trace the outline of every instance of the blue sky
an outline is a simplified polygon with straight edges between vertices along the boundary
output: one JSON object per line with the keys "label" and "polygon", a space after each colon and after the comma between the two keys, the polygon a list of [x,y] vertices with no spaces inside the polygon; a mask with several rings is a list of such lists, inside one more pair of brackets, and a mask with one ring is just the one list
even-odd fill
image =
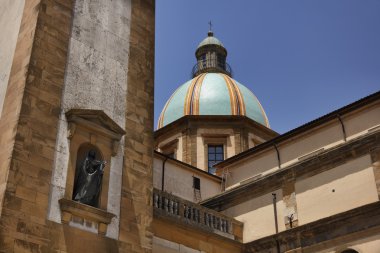
{"label": "blue sky", "polygon": [[191,78],[190,73],[195,61],[194,53],[199,42],[207,36],[208,22],[212,20],[215,37],[220,39],[229,52],[227,60],[233,69],[235,79],[252,90],[261,102],[266,112],[273,130],[283,133],[370,94],[380,90],[380,0],[228,0],[156,0],[155,113],[155,128],[160,113],[166,101],[176,88]]}

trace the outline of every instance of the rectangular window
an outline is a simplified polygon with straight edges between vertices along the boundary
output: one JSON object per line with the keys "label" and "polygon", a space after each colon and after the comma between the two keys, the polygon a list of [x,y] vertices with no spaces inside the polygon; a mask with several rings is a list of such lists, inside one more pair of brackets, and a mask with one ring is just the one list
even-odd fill
{"label": "rectangular window", "polygon": [[215,164],[224,160],[224,154],[223,145],[208,145],[208,170],[210,174],[215,174],[215,168],[213,167],[214,165]]}
{"label": "rectangular window", "polygon": [[193,177],[193,188],[197,190],[200,190],[200,179],[196,177]]}

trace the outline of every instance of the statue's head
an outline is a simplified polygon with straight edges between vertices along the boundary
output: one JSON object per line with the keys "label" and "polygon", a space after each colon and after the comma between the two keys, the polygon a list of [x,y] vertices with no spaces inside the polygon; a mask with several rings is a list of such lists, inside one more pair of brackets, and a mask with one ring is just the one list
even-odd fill
{"label": "statue's head", "polygon": [[94,150],[90,150],[88,154],[88,157],[93,160],[96,158],[96,151]]}

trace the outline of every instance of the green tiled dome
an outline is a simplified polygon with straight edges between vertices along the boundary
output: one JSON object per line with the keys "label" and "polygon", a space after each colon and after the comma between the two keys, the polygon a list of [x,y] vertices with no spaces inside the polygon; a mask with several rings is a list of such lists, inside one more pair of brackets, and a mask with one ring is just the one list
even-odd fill
{"label": "green tiled dome", "polygon": [[241,115],[246,116],[255,121],[269,128],[268,119],[260,103],[254,94],[250,90],[227,75],[220,73],[205,73],[199,75],[180,86],[172,95],[167,102],[161,113],[158,124],[158,128],[165,126],[186,115]]}

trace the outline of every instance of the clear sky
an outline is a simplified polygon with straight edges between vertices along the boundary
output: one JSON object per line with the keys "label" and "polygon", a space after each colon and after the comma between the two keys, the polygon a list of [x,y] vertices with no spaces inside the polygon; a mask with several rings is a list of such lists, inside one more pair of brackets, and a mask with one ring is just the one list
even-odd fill
{"label": "clear sky", "polygon": [[167,100],[176,88],[191,78],[190,73],[195,61],[195,50],[200,41],[207,37],[208,23],[211,19],[215,37],[220,39],[228,51],[227,60],[233,69],[235,79],[252,90],[262,104],[267,114],[272,129],[280,133],[286,132],[301,125],[370,94],[380,90],[380,0],[239,0],[156,0],[155,113],[155,128],[160,113]]}

